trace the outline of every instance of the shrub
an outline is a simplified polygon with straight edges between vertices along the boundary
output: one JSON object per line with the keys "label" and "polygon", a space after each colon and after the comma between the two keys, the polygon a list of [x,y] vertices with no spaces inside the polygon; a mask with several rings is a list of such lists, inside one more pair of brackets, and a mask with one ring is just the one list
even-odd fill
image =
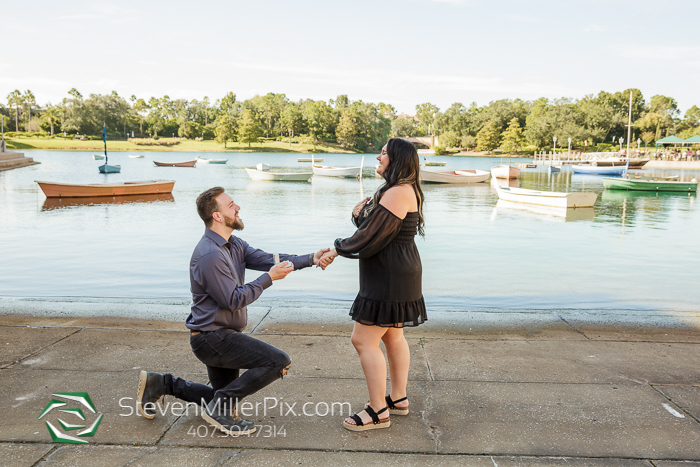
{"label": "shrub", "polygon": [[448,152],[444,146],[438,145],[439,146],[434,146],[433,150],[435,155],[444,155],[448,154]]}
{"label": "shrub", "polygon": [[151,138],[129,138],[127,141],[139,145],[143,145],[152,146],[156,145],[169,146],[173,146],[178,144],[183,141],[186,141],[186,138],[157,138],[159,139]]}

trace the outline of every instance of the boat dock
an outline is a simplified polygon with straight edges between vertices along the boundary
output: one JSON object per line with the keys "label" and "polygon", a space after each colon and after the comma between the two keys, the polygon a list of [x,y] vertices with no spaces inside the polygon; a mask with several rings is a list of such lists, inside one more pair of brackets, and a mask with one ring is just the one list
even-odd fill
{"label": "boat dock", "polygon": [[619,153],[593,153],[571,152],[565,152],[557,153],[541,151],[539,152],[535,152],[532,164],[551,165],[563,165],[586,164],[593,160],[599,160],[601,155],[601,154],[612,155],[619,158]]}

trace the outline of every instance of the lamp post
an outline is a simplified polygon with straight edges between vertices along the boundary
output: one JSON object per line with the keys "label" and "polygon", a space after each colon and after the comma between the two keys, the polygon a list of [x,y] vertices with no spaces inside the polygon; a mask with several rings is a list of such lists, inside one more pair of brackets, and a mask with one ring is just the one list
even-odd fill
{"label": "lamp post", "polygon": [[2,136],[0,142],[0,152],[5,152],[4,128],[4,116],[0,115],[0,129]]}
{"label": "lamp post", "polygon": [[570,156],[571,146],[572,139],[570,136],[568,139],[568,157],[570,160]]}
{"label": "lamp post", "polygon": [[637,147],[638,151],[639,152],[641,144],[641,140],[639,137],[637,141],[638,149]]}
{"label": "lamp post", "polygon": [[624,138],[620,137],[622,138],[618,138],[620,139],[618,140],[620,145],[620,153],[622,149],[622,145],[624,141]]}

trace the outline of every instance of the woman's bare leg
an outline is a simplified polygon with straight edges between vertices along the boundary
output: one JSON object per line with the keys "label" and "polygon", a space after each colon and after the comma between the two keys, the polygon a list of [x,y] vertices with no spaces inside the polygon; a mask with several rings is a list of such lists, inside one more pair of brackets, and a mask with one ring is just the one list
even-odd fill
{"label": "woman's bare leg", "polygon": [[[370,398],[370,406],[377,412],[385,407],[386,381],[387,373],[385,357],[379,345],[382,337],[388,328],[376,326],[367,326],[355,322],[351,340],[359,355],[361,363],[365,376]],[[360,415],[364,424],[371,422],[371,418],[364,411]],[[354,424],[353,419],[346,419],[347,423]],[[380,417],[385,418],[389,413],[383,413]]]}
{"label": "woman's bare leg", "polygon": [[[410,350],[403,332],[403,328],[388,328],[382,338],[386,349],[390,372],[391,380],[391,392],[390,396],[393,401],[406,397],[407,391],[408,374],[410,365]],[[403,401],[395,405],[400,408],[405,408],[409,405],[408,401]]]}

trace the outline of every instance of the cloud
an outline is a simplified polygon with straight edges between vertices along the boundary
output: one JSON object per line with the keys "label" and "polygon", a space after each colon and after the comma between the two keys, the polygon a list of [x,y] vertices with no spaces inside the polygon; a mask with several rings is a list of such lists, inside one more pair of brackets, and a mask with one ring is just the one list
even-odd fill
{"label": "cloud", "polygon": [[509,14],[508,19],[515,22],[530,23],[543,23],[545,22],[544,18],[530,16],[518,15],[510,15]]}
{"label": "cloud", "polygon": [[648,61],[672,63],[683,66],[689,66],[695,68],[700,68],[700,46],[650,46],[639,44],[626,46],[618,46],[613,48],[613,52],[616,56],[627,59]]}
{"label": "cloud", "polygon": [[586,32],[602,32],[606,30],[606,29],[601,26],[597,24],[589,24],[582,28],[581,31]]}

